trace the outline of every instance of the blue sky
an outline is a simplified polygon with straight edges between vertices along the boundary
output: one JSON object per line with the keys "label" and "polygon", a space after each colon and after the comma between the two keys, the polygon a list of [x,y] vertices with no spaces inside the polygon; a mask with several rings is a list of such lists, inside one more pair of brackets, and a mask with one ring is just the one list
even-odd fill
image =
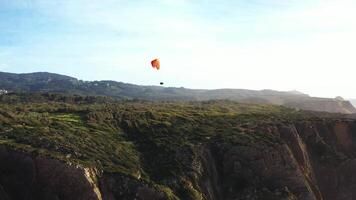
{"label": "blue sky", "polygon": [[[356,87],[353,82],[356,63],[356,11],[356,3],[351,0],[233,0],[220,1],[214,0],[152,0],[148,1],[112,0],[0,0],[0,71],[21,73],[40,71],[46,71],[70,75],[86,80],[113,80],[148,85],[156,85],[163,81],[166,86],[197,88],[238,88],[255,89],[298,90],[316,96],[333,97],[339,95],[346,97],[356,97]],[[162,70],[158,72],[149,67],[150,60],[157,57],[161,59]]]}

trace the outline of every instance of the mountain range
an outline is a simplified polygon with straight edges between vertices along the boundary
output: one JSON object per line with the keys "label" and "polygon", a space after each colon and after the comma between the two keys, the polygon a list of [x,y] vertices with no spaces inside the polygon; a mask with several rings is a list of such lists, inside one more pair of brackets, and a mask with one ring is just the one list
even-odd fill
{"label": "mountain range", "polygon": [[180,88],[172,87],[150,86],[143,86],[113,81],[84,81],[68,76],[58,74],[43,72],[20,74],[0,72],[0,90],[11,92],[40,92],[59,93],[92,96],[109,96],[118,99],[136,99],[160,101],[198,101],[226,99],[244,103],[256,103],[280,105],[304,110],[321,111],[337,113],[346,113],[344,114],[356,113],[356,110],[349,101],[346,101],[341,98],[322,98],[312,97],[306,94],[296,91],[283,92],[271,90],[262,90],[230,89],[217,89],[213,90]]}

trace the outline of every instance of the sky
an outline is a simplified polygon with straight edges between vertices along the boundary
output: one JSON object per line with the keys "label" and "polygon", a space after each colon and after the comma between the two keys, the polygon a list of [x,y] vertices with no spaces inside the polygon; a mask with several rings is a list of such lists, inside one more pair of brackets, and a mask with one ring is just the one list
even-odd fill
{"label": "sky", "polygon": [[[346,98],[356,98],[355,74],[356,70],[356,1],[350,0],[162,0],[0,0],[0,71],[19,73],[44,71],[68,75],[84,80],[112,80],[144,85],[157,85],[163,81],[166,87],[181,87],[214,89],[218,88],[271,89],[283,91],[296,90],[315,96],[324,97],[342,96]],[[150,61],[155,58],[159,58],[161,62],[161,71],[156,71],[150,67]]]}

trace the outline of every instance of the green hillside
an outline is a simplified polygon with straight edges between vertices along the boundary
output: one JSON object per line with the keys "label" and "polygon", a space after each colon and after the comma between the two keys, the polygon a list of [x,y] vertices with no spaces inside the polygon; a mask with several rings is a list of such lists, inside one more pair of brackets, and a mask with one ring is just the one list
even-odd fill
{"label": "green hillside", "polygon": [[[182,178],[190,171],[193,158],[191,152],[195,147],[204,145],[213,146],[217,145],[250,146],[262,145],[261,149],[283,144],[283,141],[270,132],[266,132],[264,127],[280,126],[297,122],[318,120],[323,114],[326,120],[337,116],[335,115],[297,111],[293,109],[278,106],[266,105],[243,104],[230,101],[212,101],[184,103],[137,101],[117,101],[109,98],[97,97],[66,96],[51,94],[28,95],[24,94],[2,95],[0,99],[0,146],[5,146],[35,155],[44,155],[68,162],[99,169],[106,173],[115,173],[139,179],[157,187],[170,188],[174,190],[175,196],[185,199],[198,199],[193,195],[199,195],[201,191],[192,190]],[[172,186],[171,179],[181,181],[180,186]]]}

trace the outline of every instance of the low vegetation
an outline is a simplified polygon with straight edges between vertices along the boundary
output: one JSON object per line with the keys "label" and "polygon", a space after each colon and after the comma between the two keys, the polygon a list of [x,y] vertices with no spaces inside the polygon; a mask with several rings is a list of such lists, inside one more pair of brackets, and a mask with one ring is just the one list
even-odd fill
{"label": "low vegetation", "polygon": [[[163,182],[171,177],[179,177],[187,167],[185,159],[192,158],[179,156],[194,145],[207,144],[213,141],[218,141],[222,143],[236,143],[242,145],[249,145],[262,140],[272,144],[280,141],[259,127],[263,124],[282,124],[297,120],[312,120],[316,118],[315,114],[278,106],[266,105],[242,104],[228,101],[185,102],[180,103],[137,101],[118,101],[104,97],[65,96],[54,94],[8,94],[0,96],[0,144],[35,154],[44,154],[68,162],[79,163],[86,166],[94,166],[106,172],[123,174],[154,183],[159,187],[165,188]],[[184,186],[180,196],[189,195],[200,196],[191,188]],[[165,190],[172,192],[167,187]]]}

